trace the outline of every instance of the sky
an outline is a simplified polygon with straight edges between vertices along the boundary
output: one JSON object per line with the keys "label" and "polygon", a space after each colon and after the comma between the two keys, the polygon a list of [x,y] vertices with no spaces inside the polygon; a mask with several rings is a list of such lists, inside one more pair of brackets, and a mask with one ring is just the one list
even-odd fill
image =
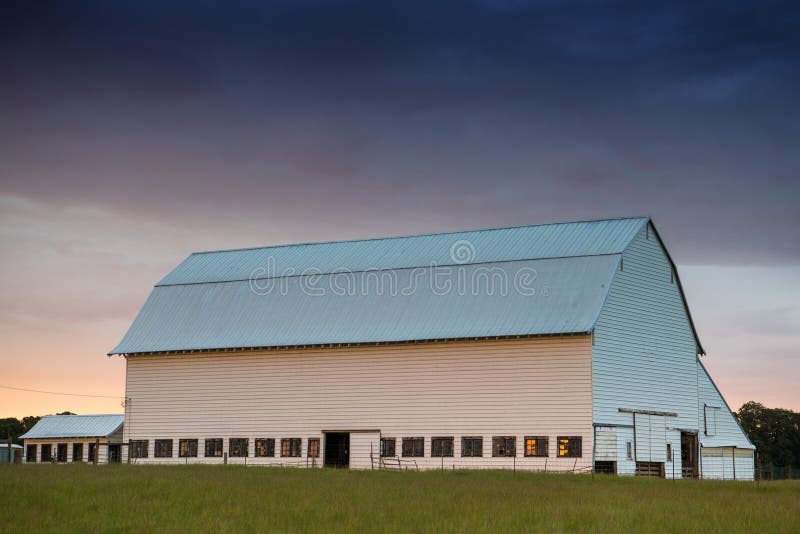
{"label": "sky", "polygon": [[255,2],[13,2],[3,4],[0,31],[0,386],[107,397],[53,395],[0,388],[0,417],[71,411],[81,413],[122,412],[125,360],[105,355],[121,339],[154,284],[192,251],[444,231],[621,216],[651,215],[677,264],[706,354],[704,361],[733,410],[749,400],[800,411],[800,9],[795,2],[575,3],[512,0],[398,3],[317,1]]}

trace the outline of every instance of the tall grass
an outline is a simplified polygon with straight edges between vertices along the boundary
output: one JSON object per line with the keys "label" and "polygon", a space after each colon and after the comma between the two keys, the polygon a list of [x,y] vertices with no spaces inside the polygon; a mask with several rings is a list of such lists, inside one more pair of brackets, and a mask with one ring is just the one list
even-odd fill
{"label": "tall grass", "polygon": [[71,531],[249,531],[314,532],[318,531],[381,532],[407,531],[424,532],[514,531],[735,532],[800,532],[800,481],[762,483],[654,480],[580,475],[546,475],[497,471],[394,472],[218,466],[97,466],[71,465],[0,465],[0,525],[12,532]]}

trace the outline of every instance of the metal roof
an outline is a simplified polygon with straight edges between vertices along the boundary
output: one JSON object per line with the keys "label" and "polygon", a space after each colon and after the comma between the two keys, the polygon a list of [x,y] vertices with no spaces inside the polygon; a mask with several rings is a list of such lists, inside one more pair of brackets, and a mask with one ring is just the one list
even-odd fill
{"label": "metal roof", "polygon": [[239,280],[292,274],[393,269],[471,263],[483,263],[621,253],[649,219],[645,217],[562,223],[402,237],[275,246],[258,248],[193,253],[156,285],[187,284]]}
{"label": "metal roof", "polygon": [[156,286],[125,336],[110,354],[212,349],[382,342],[526,335],[587,333],[593,328],[618,267],[620,254],[600,255],[459,265],[451,267],[434,267],[277,278],[268,280]]}
{"label": "metal roof", "polygon": [[51,415],[43,417],[35,426],[20,438],[22,439],[55,438],[94,437],[107,437],[114,433],[124,424],[124,414],[99,414],[97,415]]}

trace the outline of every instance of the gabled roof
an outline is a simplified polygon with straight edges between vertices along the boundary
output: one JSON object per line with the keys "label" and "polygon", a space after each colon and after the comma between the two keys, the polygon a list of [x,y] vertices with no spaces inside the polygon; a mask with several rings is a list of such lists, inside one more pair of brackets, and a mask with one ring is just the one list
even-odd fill
{"label": "gabled roof", "polygon": [[19,437],[23,439],[58,438],[99,437],[108,437],[122,427],[124,420],[124,414],[99,414],[95,415],[53,415],[45,416],[25,434]]}
{"label": "gabled roof", "polygon": [[[278,347],[357,343],[375,343],[585,333],[592,331],[612,281],[622,252],[650,219],[627,218],[392,238],[280,246],[193,254],[157,284],[121,343],[108,354]],[[444,279],[451,289],[436,287]]]}

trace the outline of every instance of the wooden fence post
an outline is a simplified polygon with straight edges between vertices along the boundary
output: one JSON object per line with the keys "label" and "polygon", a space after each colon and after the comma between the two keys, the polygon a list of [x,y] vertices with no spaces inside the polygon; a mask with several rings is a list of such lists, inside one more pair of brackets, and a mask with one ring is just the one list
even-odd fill
{"label": "wooden fence post", "polygon": [[93,458],[93,465],[97,465],[99,461],[99,453],[100,439],[96,437],[95,444]]}

